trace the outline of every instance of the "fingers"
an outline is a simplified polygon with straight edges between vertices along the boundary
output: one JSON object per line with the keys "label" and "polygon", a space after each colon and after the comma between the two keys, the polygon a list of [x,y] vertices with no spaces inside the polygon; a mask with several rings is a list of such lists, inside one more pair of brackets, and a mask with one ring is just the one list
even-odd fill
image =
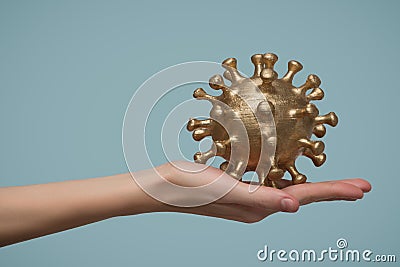
{"label": "fingers", "polygon": [[[363,179],[359,178],[351,178],[353,179],[349,179],[335,180],[334,181],[347,183],[352,184],[358,187],[365,193],[370,191],[371,189],[371,184],[367,181]],[[275,182],[278,184],[279,188],[285,188],[289,186],[293,185],[291,180],[282,179]]]}
{"label": "fingers", "polygon": [[289,212],[296,212],[299,207],[299,203],[297,199],[293,196],[281,190],[273,188],[263,186],[252,192],[251,193],[249,189],[249,185],[240,182],[228,194],[218,201],[220,203],[224,203],[237,204],[264,209]]}
{"label": "fingers", "polygon": [[[340,181],[334,181],[315,183],[308,183],[290,186],[282,190],[292,195],[298,199],[301,205],[305,205],[314,202],[330,200],[352,200],[361,199],[363,196],[363,190],[356,185],[361,185],[359,181],[352,181],[346,180],[346,182]],[[367,186],[363,184],[362,186]]]}
{"label": "fingers", "polygon": [[359,178],[352,178],[354,179],[350,179],[338,180],[338,182],[342,182],[346,183],[351,184],[358,187],[359,188],[365,193],[370,192],[372,188],[371,184],[367,181],[363,179]]}

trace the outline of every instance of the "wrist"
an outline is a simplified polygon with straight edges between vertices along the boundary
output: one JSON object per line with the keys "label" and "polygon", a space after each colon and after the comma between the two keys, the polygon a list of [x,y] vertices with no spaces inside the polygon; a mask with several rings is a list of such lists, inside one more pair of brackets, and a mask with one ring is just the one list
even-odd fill
{"label": "wrist", "polygon": [[140,171],[132,174],[128,173],[112,176],[113,181],[114,179],[115,200],[115,204],[116,204],[111,217],[134,215],[153,212],[164,211],[167,205],[155,199],[146,193],[137,183],[133,177],[139,175],[144,179],[150,175],[144,171]]}

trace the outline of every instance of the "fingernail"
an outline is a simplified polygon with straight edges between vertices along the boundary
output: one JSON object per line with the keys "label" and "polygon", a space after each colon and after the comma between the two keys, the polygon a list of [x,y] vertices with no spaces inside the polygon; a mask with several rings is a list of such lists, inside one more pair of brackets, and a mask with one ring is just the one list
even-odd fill
{"label": "fingernail", "polygon": [[297,208],[293,200],[292,200],[288,198],[285,198],[281,200],[281,207],[282,211],[291,212],[293,212],[297,210]]}

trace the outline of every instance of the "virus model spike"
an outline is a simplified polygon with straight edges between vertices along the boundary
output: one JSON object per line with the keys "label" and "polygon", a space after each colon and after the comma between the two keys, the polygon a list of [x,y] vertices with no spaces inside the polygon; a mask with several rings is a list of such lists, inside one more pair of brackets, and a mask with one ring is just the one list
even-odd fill
{"label": "virus model spike", "polygon": [[296,74],[297,73],[303,69],[303,68],[302,64],[296,61],[292,60],[288,62],[288,70],[287,72],[282,79],[284,81],[290,83],[292,83],[293,78]]}
{"label": "virus model spike", "polygon": [[[304,84],[298,87],[293,86],[292,82],[295,75],[304,68],[301,63],[293,60],[289,61],[287,72],[280,80],[274,66],[278,59],[277,55],[270,53],[252,55],[251,60],[254,66],[253,77],[247,78],[240,74],[237,68],[237,59],[229,58],[223,61],[222,65],[226,70],[223,75],[215,75],[209,79],[209,86],[213,89],[222,91],[222,95],[216,96],[209,95],[201,88],[195,89],[193,97],[210,101],[213,106],[210,112],[210,119],[201,120],[195,119],[190,119],[187,125],[187,129],[193,132],[193,137],[197,142],[208,136],[212,137],[214,143],[210,150],[203,152],[197,152],[194,156],[194,160],[199,163],[205,163],[212,157],[219,156],[225,159],[219,168],[239,180],[246,171],[255,171],[262,185],[277,187],[276,181],[280,180],[286,171],[291,175],[293,184],[304,183],[307,179],[305,175],[299,172],[295,166],[296,157],[303,155],[311,159],[315,166],[320,166],[327,160],[324,153],[325,144],[321,141],[316,141],[311,139],[312,134],[321,139],[326,133],[325,124],[335,127],[339,121],[334,112],[319,116],[319,109],[309,101],[322,100],[325,92],[320,88],[321,81],[318,76],[312,74],[308,76]],[[229,86],[224,83],[223,77],[231,82]],[[241,123],[245,129],[240,130]],[[246,151],[246,143],[249,147]]]}

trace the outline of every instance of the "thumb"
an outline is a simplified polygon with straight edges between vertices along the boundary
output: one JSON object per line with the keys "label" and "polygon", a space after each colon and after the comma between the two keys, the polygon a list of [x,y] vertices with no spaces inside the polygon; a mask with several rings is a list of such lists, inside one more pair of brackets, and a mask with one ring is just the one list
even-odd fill
{"label": "thumb", "polygon": [[247,206],[252,207],[277,211],[292,212],[296,212],[299,208],[299,201],[294,197],[288,193],[281,190],[269,187],[261,186],[254,191],[250,189],[248,184],[241,182],[239,182],[230,192],[218,201],[219,203],[234,204],[239,204]]}

